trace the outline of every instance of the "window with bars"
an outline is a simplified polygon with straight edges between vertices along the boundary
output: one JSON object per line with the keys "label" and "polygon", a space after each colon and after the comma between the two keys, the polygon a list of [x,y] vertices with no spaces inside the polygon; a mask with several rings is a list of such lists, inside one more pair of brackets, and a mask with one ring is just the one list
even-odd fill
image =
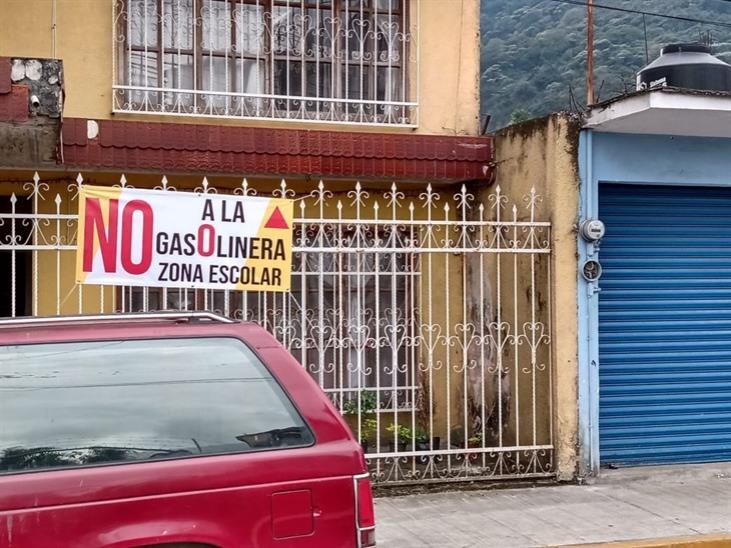
{"label": "window with bars", "polygon": [[413,47],[408,20],[408,0],[115,0],[116,38],[114,111],[243,118],[278,118],[327,122],[414,125],[416,104],[409,101],[409,60]]}

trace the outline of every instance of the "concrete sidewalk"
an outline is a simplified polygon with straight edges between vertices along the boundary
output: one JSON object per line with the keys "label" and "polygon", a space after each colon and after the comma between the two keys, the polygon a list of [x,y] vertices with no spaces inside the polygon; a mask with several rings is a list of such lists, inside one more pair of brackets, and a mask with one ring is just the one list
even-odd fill
{"label": "concrete sidewalk", "polygon": [[442,548],[489,547],[499,548],[568,545],[657,538],[728,534],[731,547],[731,463],[720,465],[706,465],[640,468],[603,471],[602,478],[589,485],[567,485],[499,490],[452,492],[381,498],[376,499],[378,547],[386,548],[438,547]]}

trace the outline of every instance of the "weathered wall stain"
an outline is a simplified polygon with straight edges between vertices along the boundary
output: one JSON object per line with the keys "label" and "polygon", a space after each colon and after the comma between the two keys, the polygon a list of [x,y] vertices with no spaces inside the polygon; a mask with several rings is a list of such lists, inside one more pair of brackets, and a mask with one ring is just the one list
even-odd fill
{"label": "weathered wall stain", "polygon": [[[550,405],[541,405],[541,409],[553,409],[552,417],[547,417],[544,426],[552,429],[555,458],[554,464],[558,479],[567,481],[576,478],[578,429],[577,298],[577,249],[575,225],[577,221],[579,199],[578,154],[578,136],[582,121],[574,115],[563,113],[529,121],[505,128],[495,135],[497,182],[513,200],[518,200],[534,186],[543,199],[538,210],[541,219],[550,219],[552,224],[550,241],[552,254],[541,259],[550,261],[549,268],[536,268],[541,277],[547,274],[551,277],[536,284],[537,288],[550,287],[550,295],[536,290],[537,313],[550,329],[550,355],[540,356],[540,360],[551,366],[551,380]],[[521,293],[519,306],[527,307],[532,297],[530,289]],[[519,397],[528,397],[520,388]],[[523,283],[522,287],[530,288],[530,284]]]}
{"label": "weathered wall stain", "polygon": [[25,167],[38,168],[55,166],[59,159],[59,143],[63,105],[63,74],[61,62],[57,60],[41,59],[4,58],[0,64],[0,82],[11,84],[1,86],[0,93],[0,167]]}

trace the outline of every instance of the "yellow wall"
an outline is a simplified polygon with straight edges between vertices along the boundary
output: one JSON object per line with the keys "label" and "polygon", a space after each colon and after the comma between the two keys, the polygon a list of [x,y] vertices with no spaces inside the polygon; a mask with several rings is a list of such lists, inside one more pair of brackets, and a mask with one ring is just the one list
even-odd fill
{"label": "yellow wall", "polygon": [[[66,97],[64,116],[97,119],[111,119],[112,59],[112,0],[1,0],[0,5],[0,56],[23,57],[52,57],[54,52],[52,36],[53,6],[55,2],[56,22],[55,55],[64,61]],[[418,81],[420,109],[419,129],[369,128],[364,131],[393,131],[435,134],[476,134],[479,127],[479,0],[411,0],[411,27],[418,23],[419,77],[413,70],[410,76],[415,88]],[[347,130],[364,129],[360,126],[316,124],[299,125],[295,122],[255,121],[224,121],[228,124]],[[221,122],[214,119],[180,118],[115,114],[113,118],[122,120],[141,119],[162,121],[216,124]]]}
{"label": "yellow wall", "polygon": [[560,480],[570,480],[575,477],[577,461],[578,412],[577,403],[578,354],[577,343],[577,250],[575,226],[578,214],[579,191],[576,148],[578,141],[578,122],[567,115],[556,115],[549,118],[531,121],[504,129],[496,137],[497,180],[514,201],[534,187],[543,197],[538,220],[550,219],[552,224],[550,280],[541,283],[543,287],[550,287],[550,296],[544,296],[551,304],[551,343],[553,415],[553,441],[555,445],[555,466]]}

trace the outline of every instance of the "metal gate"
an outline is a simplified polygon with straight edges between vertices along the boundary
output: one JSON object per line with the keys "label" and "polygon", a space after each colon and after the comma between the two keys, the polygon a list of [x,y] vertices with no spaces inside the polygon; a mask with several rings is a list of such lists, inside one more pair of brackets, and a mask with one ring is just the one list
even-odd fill
{"label": "metal gate", "polygon": [[608,228],[600,250],[604,273],[599,303],[600,447],[602,464],[648,464],[731,460],[731,262],[731,188],[715,188],[602,184],[599,191],[600,214]]}
{"label": "metal gate", "polygon": [[[321,183],[306,190],[284,181],[274,184],[210,186],[206,179],[192,192],[272,195],[295,200],[295,249],[292,291],[286,294],[183,289],[77,286],[74,281],[77,193],[84,179],[43,181],[36,176],[32,181],[6,185],[11,194],[0,198],[0,271],[6,272],[0,304],[5,315],[46,315],[95,312],[206,309],[263,325],[289,349],[329,395],[363,445],[375,482],[384,484],[546,476],[553,474],[550,341],[550,223],[536,219],[541,200],[534,190],[514,205],[498,186],[489,192],[452,187],[366,188],[359,184],[334,183],[330,189]],[[157,189],[179,192],[163,176]],[[123,175],[118,185],[130,186]]]}

